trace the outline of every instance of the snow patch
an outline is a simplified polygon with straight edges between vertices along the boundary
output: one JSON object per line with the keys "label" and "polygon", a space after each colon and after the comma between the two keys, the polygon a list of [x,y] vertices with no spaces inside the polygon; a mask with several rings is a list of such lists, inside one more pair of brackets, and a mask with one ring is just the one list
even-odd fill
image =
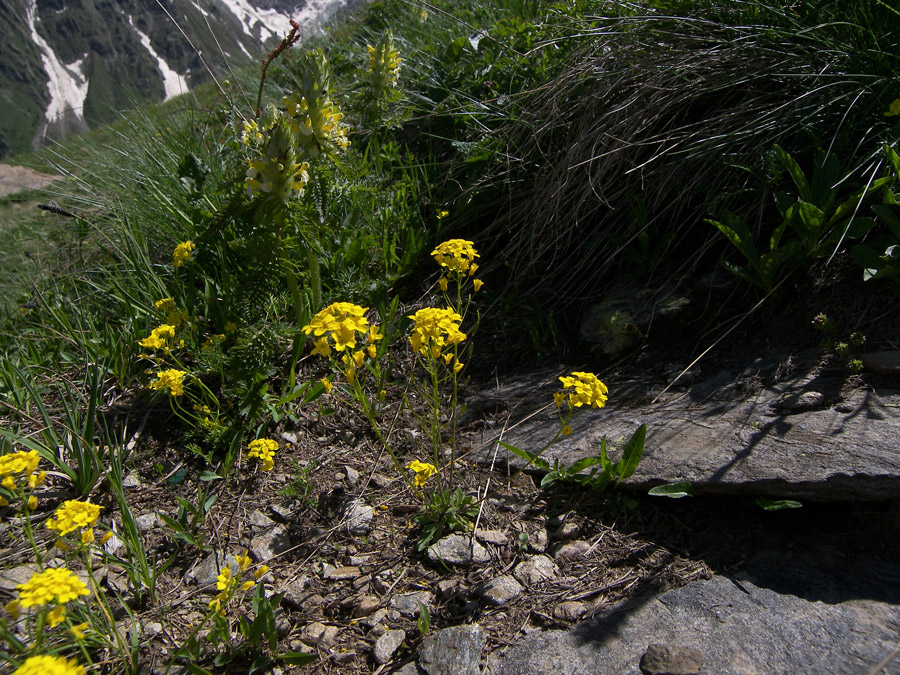
{"label": "snow patch", "polygon": [[304,3],[298,1],[297,8],[290,14],[283,14],[273,9],[264,9],[255,7],[247,0],[219,0],[231,13],[235,15],[244,28],[247,34],[262,41],[274,37],[280,40],[291,30],[289,20],[292,18],[301,25],[309,24],[330,16],[340,8],[346,5],[348,0],[309,0]]}
{"label": "snow patch", "polygon": [[135,25],[132,18],[129,15],[128,20],[132,28],[138,35],[141,43],[149,53],[157,62],[159,70],[162,75],[165,94],[165,101],[188,91],[188,84],[185,78],[176,71],[171,68],[163,58],[159,56],[152,46],[149,36],[138,29]]}
{"label": "snow patch", "polygon": [[36,30],[36,0],[30,0],[26,8],[28,25],[33,42],[38,46],[44,68],[49,78],[48,86],[51,100],[45,112],[45,119],[51,123],[70,110],[79,120],[83,120],[83,109],[88,90],[89,82],[84,74],[83,67],[87,55],[70,64],[63,64],[50,46]]}

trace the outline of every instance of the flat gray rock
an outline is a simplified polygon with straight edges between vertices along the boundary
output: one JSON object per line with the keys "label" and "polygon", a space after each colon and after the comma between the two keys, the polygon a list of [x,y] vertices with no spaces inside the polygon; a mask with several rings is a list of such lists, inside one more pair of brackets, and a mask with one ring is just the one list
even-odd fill
{"label": "flat gray rock", "polygon": [[478,624],[446,628],[425,639],[419,650],[417,659],[418,667],[429,675],[479,675],[482,652],[487,640],[487,633]]}
{"label": "flat gray rock", "polygon": [[[601,439],[606,435],[610,457],[617,461],[626,442],[642,422],[648,426],[643,461],[624,486],[642,490],[675,481],[690,481],[696,493],[737,494],[826,501],[837,500],[883,500],[900,498],[900,454],[897,450],[897,439],[900,435],[900,388],[869,387],[844,400],[841,394],[842,378],[817,378],[807,375],[780,382],[750,396],[741,396],[737,386],[742,370],[720,372],[682,392],[667,392],[660,403],[642,408],[617,409],[615,386],[611,385],[609,405],[604,409],[586,411],[571,422],[574,433],[556,442],[542,456],[551,461],[558,458],[566,467],[582,457],[599,455]],[[544,373],[542,381],[530,376],[499,391],[510,399],[520,398],[520,404],[509,404],[522,418],[550,402],[549,409],[511,427],[504,435],[503,441],[536,453],[551,439],[560,427],[551,398],[559,383],[554,377]],[[487,433],[471,439],[481,448],[476,452],[477,461],[487,464],[495,457],[496,439]],[[501,448],[496,457],[516,468],[524,466],[523,460]],[[815,406],[784,407],[785,400],[804,402],[815,400]]]}
{"label": "flat gray rock", "polygon": [[452,565],[465,566],[486,563],[491,559],[488,551],[470,535],[464,534],[451,534],[439,540],[427,548],[427,553],[429,560]]}
{"label": "flat gray rock", "polygon": [[[849,598],[834,604],[776,592],[745,579],[740,581],[718,576],[652,597],[635,598],[567,631],[552,631],[530,634],[503,656],[494,653],[485,672],[494,675],[595,675],[599,673],[641,675],[639,664],[651,644],[676,645],[683,650],[697,650],[704,660],[702,672],[723,675],[822,675],[838,673],[866,673],[894,650],[900,637],[900,607],[877,600]],[[886,672],[898,674],[898,663]]]}

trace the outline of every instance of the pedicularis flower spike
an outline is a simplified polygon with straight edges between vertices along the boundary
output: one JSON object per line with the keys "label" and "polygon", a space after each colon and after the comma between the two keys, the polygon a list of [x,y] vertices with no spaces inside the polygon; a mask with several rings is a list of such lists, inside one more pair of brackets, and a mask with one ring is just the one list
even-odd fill
{"label": "pedicularis flower spike", "polygon": [[462,318],[458,313],[450,309],[430,308],[423,308],[410,317],[414,322],[413,331],[409,339],[414,351],[426,357],[438,358],[446,346],[458,344],[466,339],[466,335],[458,329]]}
{"label": "pedicularis flower spike", "polygon": [[270,471],[274,466],[274,453],[279,447],[277,441],[270,439],[258,439],[250,442],[249,447],[248,457],[259,459],[262,463],[262,471]]}
{"label": "pedicularis flower spike", "polygon": [[52,603],[64,604],[81,596],[90,595],[86,585],[70,570],[62,568],[48,568],[42,572],[34,574],[28,582],[18,585],[19,595],[18,602],[21,607],[41,606]]}
{"label": "pedicularis flower spike", "polygon": [[[608,388],[593,373],[579,372],[573,372],[571,376],[559,378],[564,388],[563,396],[568,395],[568,403],[570,407],[580,407],[584,405],[589,405],[594,408],[600,408],[605,406],[608,395]],[[554,396],[558,407],[561,403],[562,398]]]}
{"label": "pedicularis flower spike", "polygon": [[55,517],[50,519],[45,523],[48,529],[54,530],[60,535],[66,535],[80,528],[91,528],[96,524],[102,507],[91,503],[74,500],[68,500],[56,510]]}
{"label": "pedicularis flower spike", "polygon": [[368,65],[367,76],[374,91],[381,92],[388,88],[396,86],[402,62],[398,50],[394,47],[393,38],[390,32],[386,32],[375,46],[367,45],[368,57]]}
{"label": "pedicularis flower spike", "polygon": [[72,661],[70,661],[62,657],[43,655],[29,657],[12,675],[85,675],[85,668]]}
{"label": "pedicularis flower spike", "polygon": [[439,264],[450,272],[462,275],[473,275],[478,266],[474,262],[475,257],[480,257],[471,241],[459,239],[452,239],[442,243],[433,250],[431,254]]}

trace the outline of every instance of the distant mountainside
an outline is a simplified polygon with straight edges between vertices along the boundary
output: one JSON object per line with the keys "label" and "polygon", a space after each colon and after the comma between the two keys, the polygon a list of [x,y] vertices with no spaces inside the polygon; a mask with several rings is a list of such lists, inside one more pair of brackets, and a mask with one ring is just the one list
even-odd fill
{"label": "distant mountainside", "polygon": [[273,44],[289,30],[290,17],[308,26],[349,3],[345,0],[1,0],[0,5],[0,158],[39,146],[46,141],[112,121],[116,111],[129,108],[141,101],[168,99],[209,78],[207,66],[219,75],[227,63],[261,55],[265,46]]}

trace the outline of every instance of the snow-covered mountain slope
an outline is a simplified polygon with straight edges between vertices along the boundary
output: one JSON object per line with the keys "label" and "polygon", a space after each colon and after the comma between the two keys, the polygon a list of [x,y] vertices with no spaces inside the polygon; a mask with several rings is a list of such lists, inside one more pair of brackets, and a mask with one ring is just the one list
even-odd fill
{"label": "snow-covered mountain slope", "polygon": [[1,0],[0,5],[0,157],[41,145],[48,140],[112,120],[116,112],[144,101],[168,99],[209,78],[208,68],[218,75],[226,71],[226,64],[258,56],[290,30],[290,18],[310,28],[354,0]]}

